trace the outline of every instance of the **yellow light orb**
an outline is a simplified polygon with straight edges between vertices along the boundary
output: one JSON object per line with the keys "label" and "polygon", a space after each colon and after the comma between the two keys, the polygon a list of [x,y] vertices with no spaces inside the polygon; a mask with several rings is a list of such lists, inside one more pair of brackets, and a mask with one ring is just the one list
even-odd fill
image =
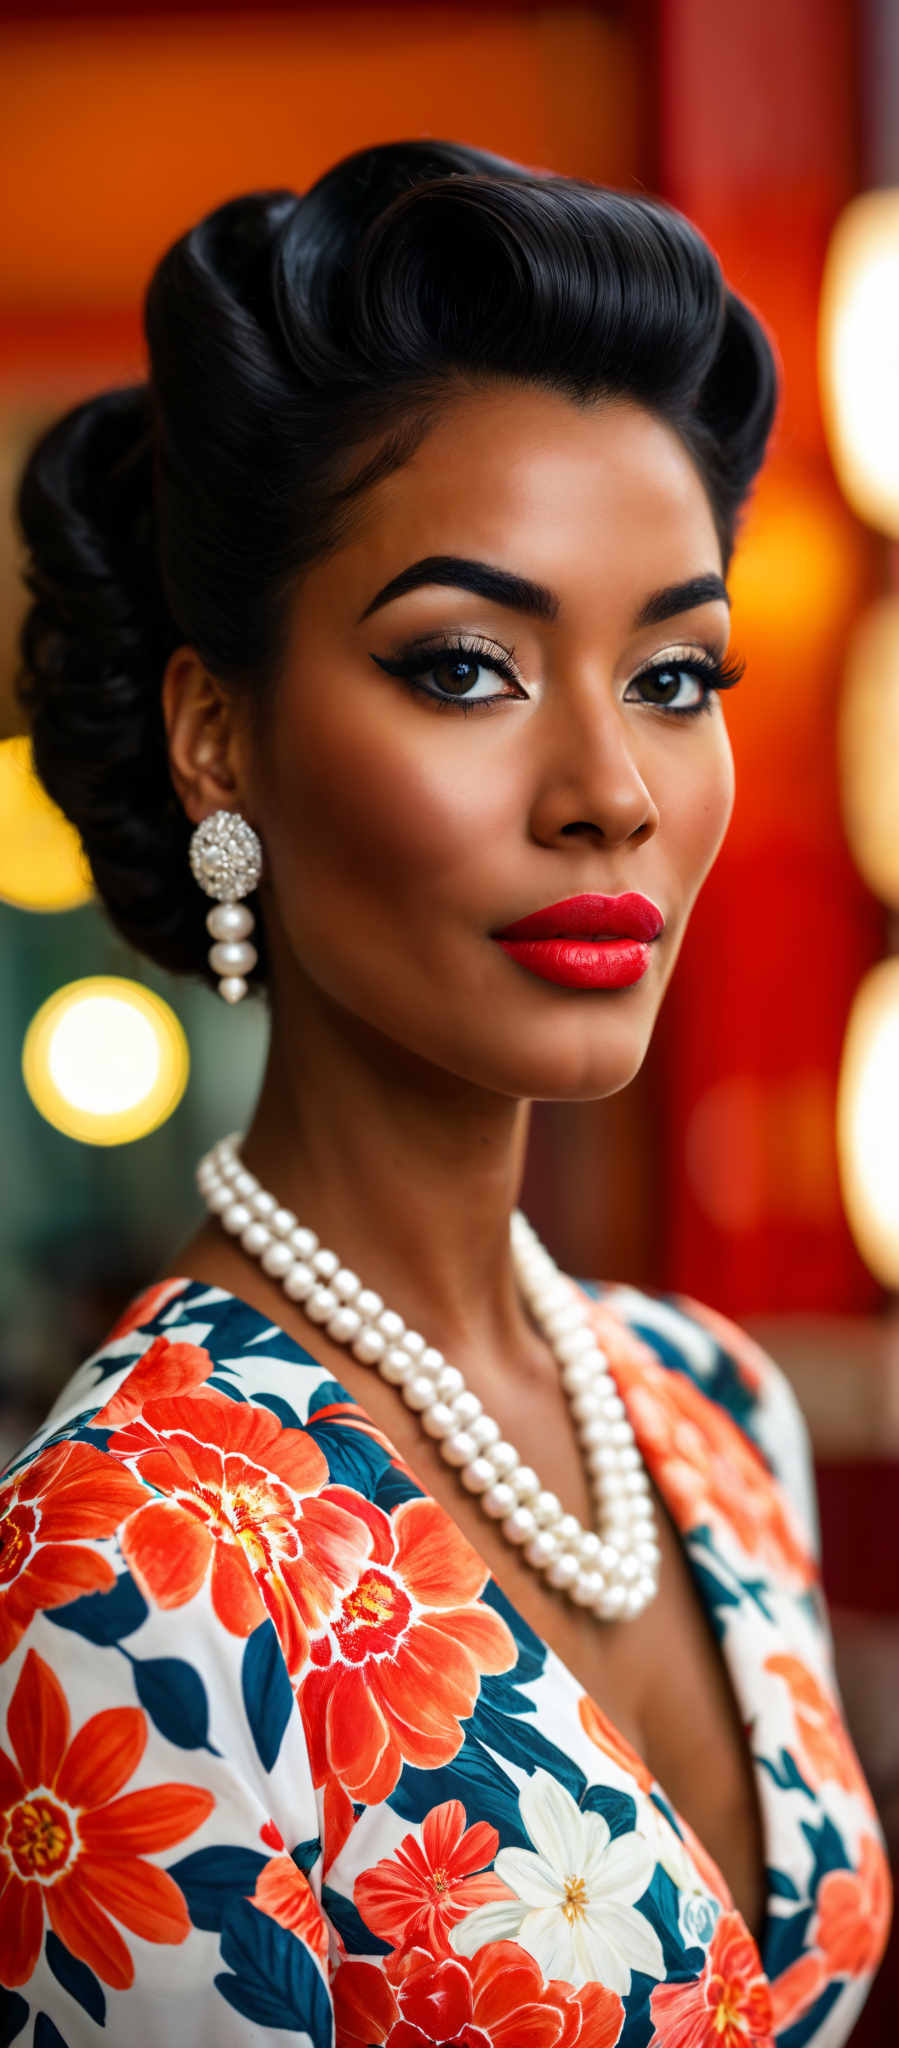
{"label": "yellow light orb", "polygon": [[101,1145],[123,1144],[147,1134],[171,1116],[185,1089],[189,1071],[189,1052],[183,1028],[169,1005],[151,989],[121,977],[93,976],[62,986],[38,1009],[25,1035],[22,1063],[26,1088],[39,1113],[58,1130],[83,1142]]}
{"label": "yellow light orb", "polygon": [[896,400],[899,353],[899,189],[882,189],[859,195],[843,210],[830,239],[822,282],[819,334],[819,367],[823,415],[832,459],[842,490],[857,515],[888,534],[899,538],[899,410]]}
{"label": "yellow light orb", "polygon": [[899,956],[881,961],[868,971],[855,994],[844,1042],[837,1098],[837,1152],[843,1202],[852,1234],[866,1265],[885,1286],[899,1289]]}
{"label": "yellow light orb", "polygon": [[56,912],[78,907],[93,896],[93,881],[78,833],[47,794],[34,773],[30,739],[24,734],[0,741],[0,898],[17,908],[41,912]]}
{"label": "yellow light orb", "polygon": [[844,689],[839,712],[838,753],[844,828],[854,860],[869,889],[886,903],[899,909],[899,596],[887,596],[868,607],[858,624],[849,647]]}

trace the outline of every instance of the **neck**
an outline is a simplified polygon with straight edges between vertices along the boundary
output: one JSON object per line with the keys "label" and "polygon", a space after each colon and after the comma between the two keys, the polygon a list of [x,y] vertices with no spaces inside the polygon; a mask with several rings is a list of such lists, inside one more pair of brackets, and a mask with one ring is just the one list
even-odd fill
{"label": "neck", "polygon": [[246,1166],[329,1247],[456,1363],[474,1352],[513,1359],[541,1345],[515,1282],[509,1243],[509,1220],[521,1187],[530,1112],[529,1103],[496,1096],[419,1061],[393,1044],[361,1034],[352,1020],[341,1030],[330,1020],[312,1019],[291,1033],[274,1025],[259,1101],[241,1150]]}

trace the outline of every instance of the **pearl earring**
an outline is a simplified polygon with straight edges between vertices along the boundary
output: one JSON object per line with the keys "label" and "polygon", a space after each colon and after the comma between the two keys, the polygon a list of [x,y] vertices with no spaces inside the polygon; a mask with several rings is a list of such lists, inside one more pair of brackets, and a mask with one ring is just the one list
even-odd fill
{"label": "pearl earring", "polygon": [[254,829],[237,813],[222,808],[206,818],[192,833],[188,854],[194,878],[205,893],[220,900],[206,917],[206,926],[215,941],[208,954],[209,966],[219,976],[219,994],[233,1005],[247,993],[246,976],[258,962],[257,949],[247,941],[256,921],[251,910],[236,900],[255,889],[262,871],[262,845]]}

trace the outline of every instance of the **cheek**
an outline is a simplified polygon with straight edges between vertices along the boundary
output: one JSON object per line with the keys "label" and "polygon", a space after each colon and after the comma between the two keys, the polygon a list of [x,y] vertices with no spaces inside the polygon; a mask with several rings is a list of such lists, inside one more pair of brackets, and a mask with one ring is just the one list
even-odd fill
{"label": "cheek", "polygon": [[701,769],[682,784],[679,793],[672,792],[669,815],[671,822],[670,838],[672,859],[678,867],[685,894],[685,908],[690,905],[709,872],[720,849],[732,815],[735,791],[733,758],[724,722],[719,718],[709,740],[706,758]]}

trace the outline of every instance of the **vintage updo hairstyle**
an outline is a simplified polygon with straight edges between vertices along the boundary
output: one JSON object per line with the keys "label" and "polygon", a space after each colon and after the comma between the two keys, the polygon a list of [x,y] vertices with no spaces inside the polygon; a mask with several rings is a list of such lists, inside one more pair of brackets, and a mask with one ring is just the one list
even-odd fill
{"label": "vintage updo hairstyle", "polygon": [[[190,823],[171,785],[160,685],[171,651],[188,642],[221,682],[263,700],[280,670],[289,597],[303,571],[349,533],[356,495],[411,455],[455,380],[498,377],[542,384],[580,403],[624,393],[673,426],[704,480],[726,565],[739,512],[762,460],[777,398],[773,352],[755,315],[727,288],[709,245],[679,213],[661,203],[552,175],[452,142],[416,140],[363,149],[343,159],[301,196],[282,190],[248,193],[219,207],[173,244],[156,267],[145,298],[149,383],[106,391],[73,408],[41,437],[25,467],[17,500],[32,601],[23,629],[18,699],[29,721],[38,776],[81,835],[99,895],[118,931],[158,964],[217,984],[207,965],[206,898],[189,873]],[[265,932],[256,902],[258,963],[250,987],[266,983]]]}

